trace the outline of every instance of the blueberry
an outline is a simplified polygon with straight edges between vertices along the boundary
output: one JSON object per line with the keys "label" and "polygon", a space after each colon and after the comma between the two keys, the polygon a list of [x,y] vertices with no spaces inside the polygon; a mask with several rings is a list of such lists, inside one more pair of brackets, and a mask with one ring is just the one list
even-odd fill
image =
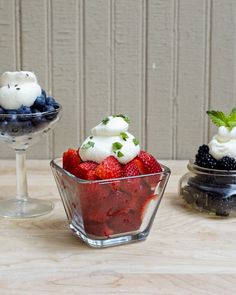
{"label": "blueberry", "polygon": [[42,95],[40,96],[38,96],[35,101],[33,107],[40,110],[40,111],[44,111],[43,110],[46,104],[46,100],[44,96]]}
{"label": "blueberry", "polygon": [[28,133],[32,132],[32,128],[33,128],[31,121],[24,121],[26,122],[22,123],[21,127],[22,129],[22,133]]}
{"label": "blueberry", "polygon": [[1,116],[2,115],[6,114],[5,113],[5,110],[4,109],[0,107],[0,118],[0,122],[4,121],[5,116]]}
{"label": "blueberry", "polygon": [[0,123],[0,131],[1,133],[5,133],[7,129],[8,122],[6,121],[4,121]]}
{"label": "blueberry", "polygon": [[47,120],[43,114],[41,113],[35,112],[38,114],[36,114],[32,117],[32,121],[31,119],[33,125],[36,126],[42,125],[43,123],[47,122]]}
{"label": "blueberry", "polygon": [[42,90],[42,94],[40,94],[46,98],[46,92],[43,88]]}
{"label": "blueberry", "polygon": [[6,113],[10,115],[12,115],[17,114],[17,110],[13,109],[11,110],[6,110]]}
{"label": "blueberry", "polygon": [[33,114],[36,113],[41,113],[41,111],[36,108],[32,107],[31,106],[31,111]]}
{"label": "blueberry", "polygon": [[47,104],[52,106],[56,109],[60,108],[59,107],[59,104],[57,103],[53,97],[49,96],[46,98],[46,102]]}
{"label": "blueberry", "polygon": [[47,96],[49,97],[46,97],[46,103],[49,105],[53,105],[55,103],[55,99],[51,96]]}
{"label": "blueberry", "polygon": [[7,129],[6,131],[11,135],[16,135],[20,132],[21,128],[21,124],[16,118],[12,117],[12,118],[8,120]]}
{"label": "blueberry", "polygon": [[17,110],[18,114],[31,114],[32,112],[30,107],[24,106],[23,105]]}
{"label": "blueberry", "polygon": [[0,115],[5,114],[5,110],[1,107],[0,108]]}
{"label": "blueberry", "polygon": [[45,111],[46,112],[50,114],[45,114],[46,119],[51,120],[53,120],[57,115],[55,112],[55,108],[53,106],[49,105],[47,105],[47,107]]}

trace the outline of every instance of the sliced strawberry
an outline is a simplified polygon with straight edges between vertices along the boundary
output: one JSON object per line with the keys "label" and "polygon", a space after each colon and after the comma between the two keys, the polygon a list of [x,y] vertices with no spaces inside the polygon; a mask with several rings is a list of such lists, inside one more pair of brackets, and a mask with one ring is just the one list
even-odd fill
{"label": "sliced strawberry", "polygon": [[86,161],[82,163],[78,166],[78,173],[80,178],[88,180],[94,180],[99,179],[95,173],[96,167],[97,169],[98,164],[92,161]]}
{"label": "sliced strawberry", "polygon": [[160,165],[154,157],[150,154],[146,152],[142,151],[141,151],[137,157],[139,159],[142,161],[145,169],[145,174],[148,174],[160,172],[162,171],[162,169]]}
{"label": "sliced strawberry", "polygon": [[128,210],[120,211],[120,212],[114,216],[110,217],[110,218],[107,222],[107,223],[113,232],[115,234],[128,232],[138,230],[140,227],[142,222],[140,214],[132,210],[126,211]]}
{"label": "sliced strawberry", "polygon": [[68,151],[64,152],[63,155],[63,168],[72,174],[78,177],[79,177],[78,167],[81,162],[81,158],[78,155],[76,150],[72,149],[68,149]]}
{"label": "sliced strawberry", "polygon": [[108,156],[110,157],[105,158],[97,167],[95,172],[98,177],[102,179],[109,179],[122,177],[122,167],[118,160],[112,156]]}
{"label": "sliced strawberry", "polygon": [[133,160],[131,161],[125,165],[124,164],[123,171],[123,176],[125,177],[132,176],[136,176],[140,175],[140,172],[138,167],[135,161]]}

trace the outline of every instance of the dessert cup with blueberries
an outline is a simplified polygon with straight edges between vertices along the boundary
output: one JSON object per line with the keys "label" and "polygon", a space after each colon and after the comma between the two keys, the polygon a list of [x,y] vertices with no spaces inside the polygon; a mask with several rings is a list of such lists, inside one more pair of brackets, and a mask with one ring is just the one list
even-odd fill
{"label": "dessert cup with blueberries", "polygon": [[189,160],[188,167],[189,172],[182,177],[179,184],[179,193],[181,197],[187,205],[199,211],[204,212],[212,216],[222,216],[220,217],[236,216],[236,108],[233,108],[229,115],[227,115],[220,111],[208,111],[207,113],[212,121],[218,128],[218,132],[217,133],[208,144],[205,144],[199,147],[194,160]]}
{"label": "dessert cup with blueberries", "polygon": [[39,216],[50,212],[53,208],[53,203],[49,201],[33,199],[28,196],[26,173],[25,158],[27,148],[40,140],[42,136],[54,128],[61,116],[61,107],[57,101],[52,97],[47,95],[45,91],[39,85],[36,77],[34,73],[26,71],[20,71],[18,72],[6,72],[2,74],[0,81],[0,142],[6,143],[9,147],[14,148],[16,155],[17,196],[13,199],[3,200],[0,201],[0,216],[12,218],[26,218]]}
{"label": "dessert cup with blueberries", "polygon": [[63,154],[63,158],[51,161],[52,170],[63,202],[71,230],[77,236],[90,246],[100,248],[130,243],[146,239],[150,232],[151,227],[165,190],[170,174],[170,169],[161,164],[150,154],[140,149],[139,141],[128,130],[130,120],[126,115],[118,114],[103,119],[101,123],[91,130],[91,134],[81,145],[79,149],[70,149]]}

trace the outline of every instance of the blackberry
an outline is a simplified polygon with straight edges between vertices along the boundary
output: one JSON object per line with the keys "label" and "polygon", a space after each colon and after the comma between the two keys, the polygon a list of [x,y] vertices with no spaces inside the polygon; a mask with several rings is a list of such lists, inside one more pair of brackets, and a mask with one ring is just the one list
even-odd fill
{"label": "blackberry", "polygon": [[198,152],[198,154],[205,154],[209,153],[209,146],[204,144],[203,145],[199,147]]}
{"label": "blackberry", "polygon": [[218,161],[218,167],[219,169],[228,170],[236,170],[236,163],[235,159],[228,156],[223,157],[221,160]]}
{"label": "blackberry", "polygon": [[217,166],[217,161],[213,156],[209,154],[209,147],[207,145],[203,145],[199,147],[197,155],[195,157],[195,164],[202,167],[211,169],[215,169]]}

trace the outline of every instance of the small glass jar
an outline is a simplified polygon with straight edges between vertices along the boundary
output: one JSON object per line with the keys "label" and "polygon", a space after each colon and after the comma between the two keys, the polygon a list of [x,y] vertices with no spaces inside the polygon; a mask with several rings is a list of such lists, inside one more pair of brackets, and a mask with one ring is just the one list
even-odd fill
{"label": "small glass jar", "polygon": [[205,168],[195,165],[193,161],[190,160],[187,167],[189,172],[182,176],[179,182],[179,193],[180,197],[184,200],[185,204],[199,211],[207,213],[213,216],[221,216],[225,217],[230,216],[236,216],[236,170],[232,171],[211,169]]}

